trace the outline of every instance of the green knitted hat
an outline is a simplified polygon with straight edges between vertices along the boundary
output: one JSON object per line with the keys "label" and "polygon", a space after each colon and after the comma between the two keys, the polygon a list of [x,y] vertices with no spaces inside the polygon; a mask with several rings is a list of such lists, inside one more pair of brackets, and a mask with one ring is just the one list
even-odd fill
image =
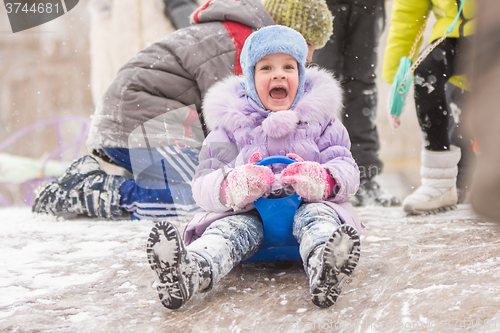
{"label": "green knitted hat", "polygon": [[333,17],[326,4],[325,0],[265,0],[262,2],[272,17],[276,24],[290,27],[302,34],[305,39],[317,45],[317,48],[322,48],[327,42],[333,32]]}

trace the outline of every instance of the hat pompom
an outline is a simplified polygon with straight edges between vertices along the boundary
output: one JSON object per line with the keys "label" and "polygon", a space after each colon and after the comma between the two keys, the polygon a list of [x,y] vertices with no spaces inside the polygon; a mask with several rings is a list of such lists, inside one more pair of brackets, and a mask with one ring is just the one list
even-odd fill
{"label": "hat pompom", "polygon": [[325,46],[333,32],[333,16],[329,9],[325,0],[264,0],[263,3],[276,24],[289,27],[299,32],[306,40],[315,44],[317,48],[321,48]]}

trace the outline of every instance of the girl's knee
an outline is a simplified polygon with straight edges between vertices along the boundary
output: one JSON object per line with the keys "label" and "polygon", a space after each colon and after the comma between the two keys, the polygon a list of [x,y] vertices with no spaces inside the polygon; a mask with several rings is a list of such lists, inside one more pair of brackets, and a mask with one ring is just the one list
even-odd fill
{"label": "girl's knee", "polygon": [[240,235],[249,232],[259,234],[263,234],[263,225],[261,220],[258,214],[251,213],[247,213],[229,216],[213,222],[206,230],[205,233],[214,233],[226,235]]}
{"label": "girl's knee", "polygon": [[326,218],[330,217],[338,221],[338,216],[335,210],[327,205],[323,203],[305,203],[300,206],[295,215],[295,220],[302,219],[314,220],[316,218],[321,217]]}
{"label": "girl's knee", "polygon": [[294,220],[294,235],[298,235],[300,232],[300,230],[307,230],[312,228],[316,225],[331,225],[334,229],[341,224],[340,220],[335,210],[325,204],[321,203],[307,203],[301,205],[297,211]]}

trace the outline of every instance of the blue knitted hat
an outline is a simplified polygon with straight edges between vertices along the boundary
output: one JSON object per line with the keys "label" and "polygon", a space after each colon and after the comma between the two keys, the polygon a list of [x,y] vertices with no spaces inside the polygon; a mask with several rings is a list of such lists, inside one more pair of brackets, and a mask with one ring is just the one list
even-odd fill
{"label": "blue knitted hat", "polygon": [[247,38],[243,47],[240,57],[240,62],[244,77],[244,87],[247,94],[253,100],[261,107],[265,109],[256,91],[254,76],[254,69],[257,62],[266,55],[277,53],[282,53],[290,55],[294,57],[298,63],[299,75],[299,84],[296,96],[292,106],[300,99],[304,89],[305,75],[305,65],[308,52],[307,43],[300,33],[286,26],[274,25],[264,27],[253,33]]}

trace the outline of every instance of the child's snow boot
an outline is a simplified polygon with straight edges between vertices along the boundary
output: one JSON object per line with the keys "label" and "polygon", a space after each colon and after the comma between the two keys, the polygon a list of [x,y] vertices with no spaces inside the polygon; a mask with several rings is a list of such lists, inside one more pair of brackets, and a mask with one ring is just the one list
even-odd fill
{"label": "child's snow boot", "polygon": [[386,192],[375,180],[371,179],[362,179],[358,190],[354,197],[352,198],[351,203],[355,206],[365,206],[369,205],[389,207],[392,206],[401,206],[401,200],[397,197],[391,194]]}
{"label": "child's snow boot", "polygon": [[86,215],[96,217],[102,217],[108,219],[114,219],[124,217],[125,212],[120,206],[120,186],[127,178],[115,175],[109,175],[102,169],[97,161],[91,156],[87,155],[75,161],[61,177],[44,188],[35,201],[31,211],[38,213],[44,213],[67,217],[74,217],[78,215]]}
{"label": "child's snow boot", "polygon": [[191,252],[187,252],[183,242],[176,228],[168,222],[159,222],[153,228],[149,236],[147,247],[148,258],[151,268],[156,272],[158,279],[157,290],[161,301],[164,306],[170,309],[177,309],[184,305],[194,295],[199,292],[208,291],[211,283],[211,268],[205,259],[199,255]]}
{"label": "child's snow boot", "polygon": [[403,203],[405,213],[418,214],[429,212],[434,212],[456,206],[457,200],[457,190],[456,185],[458,168],[456,164],[460,161],[461,153],[460,148],[455,146],[450,146],[450,150],[446,151],[432,151],[424,149],[421,155],[422,164],[421,168],[422,184],[416,191],[405,199]]}
{"label": "child's snow boot", "polygon": [[325,245],[321,245],[315,248],[308,259],[307,268],[307,272],[309,277],[312,302],[316,305],[323,308],[329,307],[335,303],[348,276],[352,274],[359,260],[360,254],[360,239],[355,229],[351,226],[343,224],[330,237]]}

